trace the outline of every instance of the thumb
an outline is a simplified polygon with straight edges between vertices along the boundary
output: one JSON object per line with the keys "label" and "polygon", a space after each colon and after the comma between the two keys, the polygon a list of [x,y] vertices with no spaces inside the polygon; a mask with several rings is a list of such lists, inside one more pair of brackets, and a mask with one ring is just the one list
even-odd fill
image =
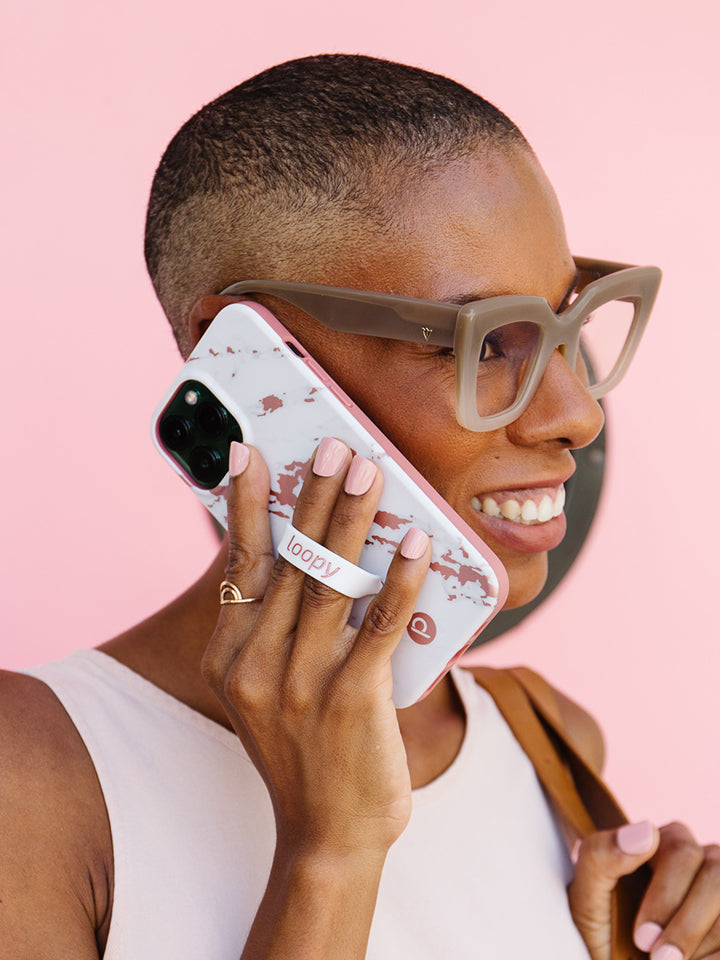
{"label": "thumb", "polygon": [[647,820],[614,830],[597,832],[585,837],[579,847],[574,876],[568,890],[571,914],[590,952],[592,960],[610,960],[612,931],[612,894],[620,878],[632,873],[653,856],[659,845],[659,833],[656,827]]}

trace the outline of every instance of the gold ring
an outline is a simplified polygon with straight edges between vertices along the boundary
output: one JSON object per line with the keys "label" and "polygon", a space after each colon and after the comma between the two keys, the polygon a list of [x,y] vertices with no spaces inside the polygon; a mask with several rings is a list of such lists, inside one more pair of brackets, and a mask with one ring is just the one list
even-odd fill
{"label": "gold ring", "polygon": [[228,581],[223,581],[220,586],[220,605],[254,602],[258,600],[262,600],[262,598],[243,598],[241,593],[236,585]]}

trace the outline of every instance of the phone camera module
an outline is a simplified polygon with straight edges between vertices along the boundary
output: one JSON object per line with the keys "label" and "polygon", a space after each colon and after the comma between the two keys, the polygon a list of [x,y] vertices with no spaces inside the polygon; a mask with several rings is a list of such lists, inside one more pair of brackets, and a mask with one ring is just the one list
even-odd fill
{"label": "phone camera module", "polygon": [[213,487],[220,483],[228,467],[216,449],[204,446],[198,446],[193,449],[188,459],[190,469],[195,478],[201,483],[209,487]]}
{"label": "phone camera module", "polygon": [[185,381],[180,385],[160,416],[157,426],[157,439],[166,452],[179,466],[186,477],[195,485],[207,490],[212,490],[220,484],[227,473],[230,443],[234,440],[242,442],[243,434],[238,421],[204,383],[193,379]]}
{"label": "phone camera module", "polygon": [[188,445],[192,436],[192,429],[190,424],[185,418],[175,415],[164,417],[160,425],[160,437],[164,445],[170,450],[177,452],[183,451]]}
{"label": "phone camera module", "polygon": [[221,436],[228,427],[229,417],[227,410],[219,402],[205,401],[198,406],[196,416],[196,423],[199,430],[207,439],[215,439]]}

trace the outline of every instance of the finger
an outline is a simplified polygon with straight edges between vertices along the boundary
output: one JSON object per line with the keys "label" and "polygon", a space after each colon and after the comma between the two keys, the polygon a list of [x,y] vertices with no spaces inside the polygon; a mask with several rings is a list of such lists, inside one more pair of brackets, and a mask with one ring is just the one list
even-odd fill
{"label": "finger", "polygon": [[651,858],[659,845],[659,832],[650,822],[643,822],[625,825],[617,830],[600,831],[585,837],[579,847],[573,880],[568,889],[571,913],[591,953],[598,956],[610,956],[609,949],[611,937],[612,894],[620,878],[632,873]]}
{"label": "finger", "polygon": [[[263,597],[274,561],[267,508],[270,486],[267,468],[260,454],[249,446],[233,442],[231,446],[227,500],[228,540],[228,561],[225,578],[240,590],[244,598]],[[228,668],[259,613],[260,603],[220,604],[217,627],[205,652],[202,667],[203,676],[216,693],[220,694]]]}
{"label": "finger", "polygon": [[342,672],[350,682],[366,689],[374,689],[380,685],[386,686],[389,700],[392,694],[392,677],[390,667],[390,659],[414,611],[421,588],[427,574],[432,554],[431,542],[427,534],[416,528],[411,528],[406,534],[390,565],[384,585],[377,595],[370,602]]}
{"label": "finger", "polygon": [[[227,496],[228,558],[226,578],[240,588],[244,597],[256,597],[264,595],[274,560],[268,510],[270,487],[268,470],[260,454],[250,446],[233,441],[231,445]],[[222,612],[232,615],[240,611],[230,606]]]}
{"label": "finger", "polygon": [[[352,456],[346,444],[334,438],[323,438],[314,454],[298,498],[293,517],[293,526],[317,542],[323,543],[333,510]],[[259,630],[268,632],[272,635],[285,637],[294,632],[299,618],[305,580],[305,573],[280,556],[273,566],[272,575],[265,593],[265,599],[258,623]]]}
{"label": "finger", "polygon": [[351,452],[345,443],[335,438],[325,437],[321,441],[316,450],[298,498],[293,515],[293,526],[317,542],[324,543],[333,507],[342,488],[344,479],[351,460]]}
{"label": "finger", "polygon": [[[354,600],[332,589],[331,582],[306,576],[293,654],[294,661],[299,658],[311,668],[320,664],[331,670],[336,661],[344,652],[343,636],[349,643],[353,633],[344,630]],[[324,543],[329,550],[355,564],[359,562],[368,532],[378,507],[383,485],[382,473],[374,462],[359,456],[354,456],[333,510]]]}
{"label": "finger", "polygon": [[[657,912],[653,900],[649,908],[659,918],[658,925],[662,930],[653,945],[652,956],[661,960],[687,960],[691,957],[703,957],[720,947],[720,847],[712,845],[703,848],[696,844],[684,827],[682,831],[675,830],[676,838],[685,839],[684,834],[692,840],[692,844],[675,848],[675,857],[667,850],[656,869],[654,879],[663,880],[661,892],[653,890],[654,882],[650,886],[646,899],[656,895],[665,898],[663,913]],[[694,865],[695,871],[686,891],[681,892]],[[676,867],[682,876],[678,877],[676,887],[674,880]],[[644,900],[640,913],[646,908]]]}
{"label": "finger", "polygon": [[691,956],[690,960],[707,960],[708,957],[713,957],[720,956],[720,915],[717,915],[715,922],[697,948]]}
{"label": "finger", "polygon": [[652,859],[653,876],[639,908],[635,926],[635,943],[642,949],[649,951],[659,939],[667,925],[686,897],[703,860],[701,849],[683,824],[675,823],[663,826],[660,830],[660,841],[658,849]]}

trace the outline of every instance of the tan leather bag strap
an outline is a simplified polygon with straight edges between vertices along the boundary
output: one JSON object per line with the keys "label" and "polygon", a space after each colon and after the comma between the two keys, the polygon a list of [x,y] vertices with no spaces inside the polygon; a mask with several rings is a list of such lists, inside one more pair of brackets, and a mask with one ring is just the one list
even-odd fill
{"label": "tan leather bag strap", "polygon": [[566,819],[581,837],[594,832],[595,826],[577,790],[569,769],[564,765],[556,747],[538,718],[532,701],[519,681],[510,670],[498,670],[486,667],[475,667],[472,671],[478,683],[490,693],[518,742],[532,763],[539,779],[559,813]]}
{"label": "tan leather bag strap", "polygon": [[574,783],[585,807],[589,813],[595,828],[603,830],[615,828],[628,822],[627,817],[615,797],[600,776],[571,741],[551,687],[540,675],[526,667],[514,667],[509,672],[522,686],[529,698],[536,713],[552,732],[560,748],[563,759],[570,769]]}
{"label": "tan leather bag strap", "polygon": [[[525,667],[503,670],[487,667],[472,667],[471,671],[479,684],[489,692],[520,745],[534,766],[538,778],[559,813],[582,837],[596,830],[612,829],[628,822],[621,808],[607,787],[570,740],[552,689],[542,677]],[[616,889],[613,901],[612,922],[613,931],[612,960],[641,960],[646,957],[632,942],[634,920],[649,878],[648,869],[642,869],[628,877],[622,878]]]}

